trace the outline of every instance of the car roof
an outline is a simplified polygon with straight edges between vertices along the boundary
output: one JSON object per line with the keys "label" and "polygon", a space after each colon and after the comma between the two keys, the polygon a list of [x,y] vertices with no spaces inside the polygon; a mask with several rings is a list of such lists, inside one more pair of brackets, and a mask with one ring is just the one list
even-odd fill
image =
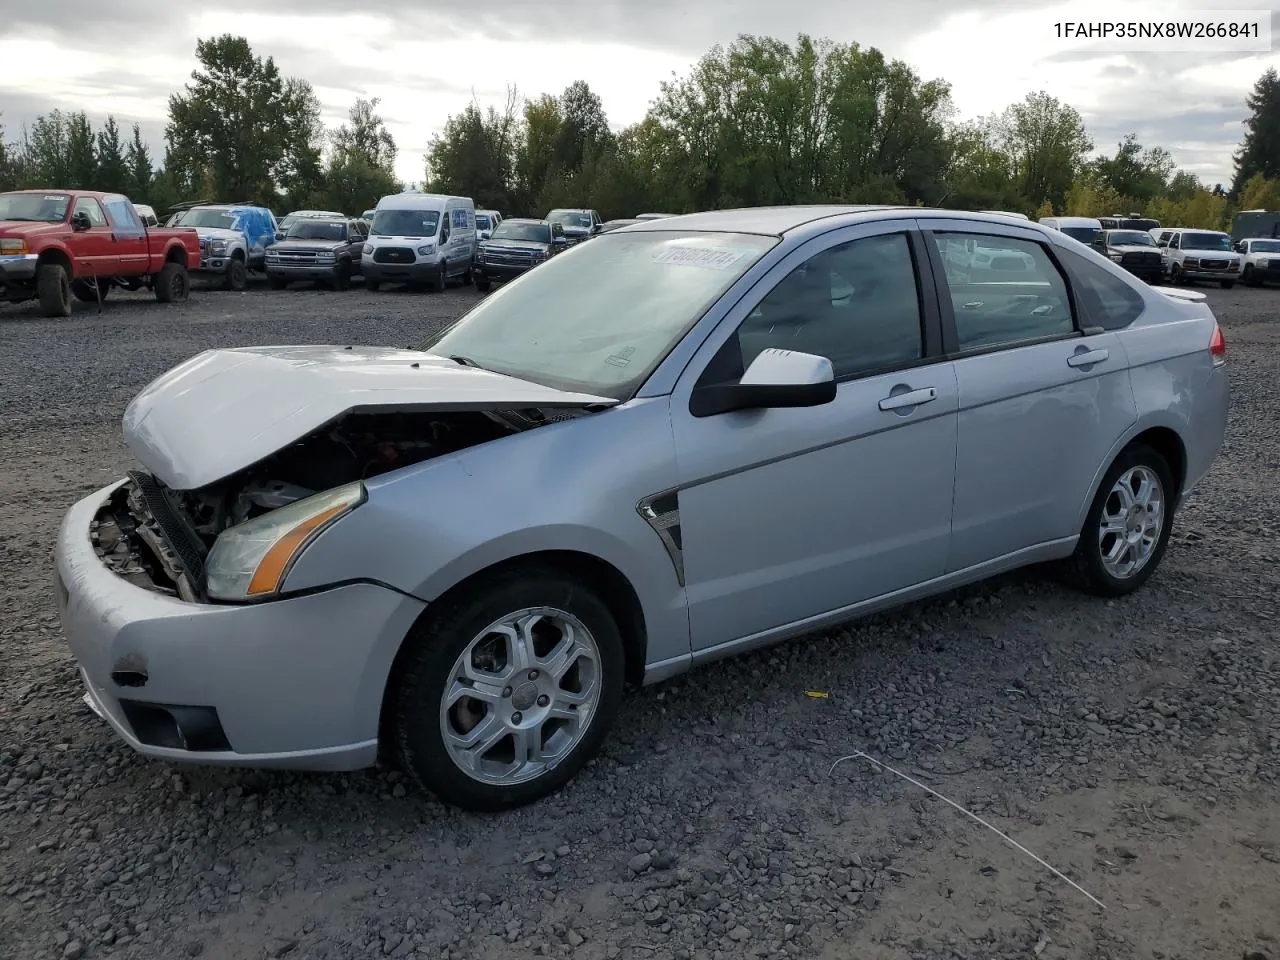
{"label": "car roof", "polygon": [[545,219],[539,218],[504,218],[503,223],[511,223],[515,224],[522,223],[526,223],[548,225],[548,223]]}
{"label": "car roof", "polygon": [[881,205],[793,205],[739,208],[702,212],[652,220],[641,220],[627,229],[634,232],[679,230],[750,233],[779,237],[800,227],[826,218],[904,209],[920,213],[922,208]]}

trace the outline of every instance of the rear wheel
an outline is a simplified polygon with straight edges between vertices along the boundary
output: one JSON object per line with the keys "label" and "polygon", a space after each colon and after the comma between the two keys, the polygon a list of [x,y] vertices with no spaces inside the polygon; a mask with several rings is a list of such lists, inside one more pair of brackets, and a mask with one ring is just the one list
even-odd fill
{"label": "rear wheel", "polygon": [[188,299],[190,283],[188,269],[184,264],[168,261],[154,279],[154,292],[158,302],[183,302]]}
{"label": "rear wheel", "polygon": [[606,604],[584,584],[554,568],[528,567],[493,576],[445,603],[412,631],[392,688],[396,746],[402,766],[423,786],[445,801],[472,810],[500,810],[530,803],[558,790],[597,752],[617,713],[623,690],[623,641]]}
{"label": "rear wheel", "polygon": [[60,264],[46,264],[38,267],[37,274],[37,296],[43,315],[49,317],[67,317],[71,315],[72,309],[71,285],[65,268]]}
{"label": "rear wheel", "polygon": [[1136,591],[1155,572],[1165,552],[1172,527],[1175,486],[1170,468],[1162,456],[1147,446],[1134,446],[1123,452],[1107,471],[1087,515],[1076,550],[1069,562],[1070,571],[1079,585],[1088,592],[1107,597],[1117,597]]}
{"label": "rear wheel", "polygon": [[96,304],[99,300],[99,290],[101,298],[105,300],[110,288],[109,282],[99,280],[95,278],[91,280],[77,280],[71,282],[71,290],[76,299],[86,303]]}
{"label": "rear wheel", "polygon": [[244,291],[247,287],[248,273],[245,261],[237,256],[233,256],[227,267],[225,283],[226,289],[238,292]]}

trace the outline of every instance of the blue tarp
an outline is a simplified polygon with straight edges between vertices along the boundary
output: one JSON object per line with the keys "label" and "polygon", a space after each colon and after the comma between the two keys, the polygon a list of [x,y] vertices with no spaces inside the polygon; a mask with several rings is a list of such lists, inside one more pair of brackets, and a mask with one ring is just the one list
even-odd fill
{"label": "blue tarp", "polygon": [[246,238],[248,255],[252,257],[263,254],[264,248],[274,242],[275,226],[270,211],[260,207],[233,207],[228,211],[237,221],[240,229]]}

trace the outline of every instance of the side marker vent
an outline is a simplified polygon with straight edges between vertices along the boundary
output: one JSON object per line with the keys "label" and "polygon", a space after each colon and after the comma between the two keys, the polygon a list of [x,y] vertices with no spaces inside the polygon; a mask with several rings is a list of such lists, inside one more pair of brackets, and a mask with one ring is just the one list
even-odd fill
{"label": "side marker vent", "polygon": [[683,561],[681,531],[678,498],[676,491],[651,496],[641,500],[637,507],[639,514],[660,538],[675,568],[678,582],[682,587],[685,583]]}

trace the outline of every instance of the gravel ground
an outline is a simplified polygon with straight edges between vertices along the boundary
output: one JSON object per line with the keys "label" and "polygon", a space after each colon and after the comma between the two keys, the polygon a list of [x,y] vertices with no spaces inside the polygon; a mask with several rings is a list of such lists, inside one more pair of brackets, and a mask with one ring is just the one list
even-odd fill
{"label": "gravel ground", "polygon": [[[1228,441],[1220,461],[1181,516],[1161,572],[1137,596],[1109,603],[1077,595],[1035,570],[709,668],[630,697],[605,753],[558,796],[505,816],[466,816],[413,793],[393,770],[332,777],[181,768],[135,757],[87,710],[57,622],[48,565],[55,526],[64,508],[129,465],[118,427],[125,402],[154,375],[205,347],[271,342],[414,343],[472,303],[474,292],[346,292],[195,292],[189,304],[166,308],[142,296],[113,296],[101,315],[81,307],[69,321],[42,320],[31,305],[0,310],[0,749],[0,958],[217,958],[700,958],[1280,958],[1280,680],[1276,648],[1280,367],[1280,290],[1208,291],[1226,332],[1234,394]],[[976,812],[1080,883],[1105,910],[944,803],[860,758],[832,767],[833,760],[863,749]]]}

